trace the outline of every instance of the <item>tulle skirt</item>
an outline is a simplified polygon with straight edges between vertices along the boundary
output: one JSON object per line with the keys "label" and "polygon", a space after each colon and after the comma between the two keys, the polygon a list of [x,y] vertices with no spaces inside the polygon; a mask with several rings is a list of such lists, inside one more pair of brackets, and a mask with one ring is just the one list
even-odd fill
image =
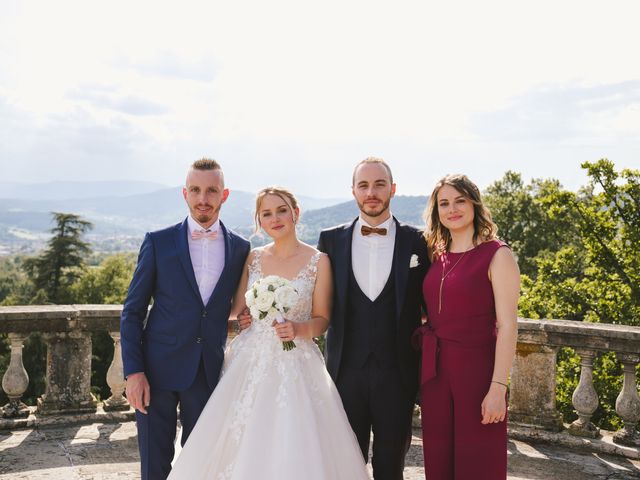
{"label": "tulle skirt", "polygon": [[270,327],[262,329],[256,324],[235,338],[227,350],[222,376],[184,447],[178,456],[169,479],[178,480],[206,479],[211,480],[368,480],[369,478],[361,452],[349,424],[336,388],[326,369],[320,351],[311,340],[296,339],[297,348],[286,352]]}

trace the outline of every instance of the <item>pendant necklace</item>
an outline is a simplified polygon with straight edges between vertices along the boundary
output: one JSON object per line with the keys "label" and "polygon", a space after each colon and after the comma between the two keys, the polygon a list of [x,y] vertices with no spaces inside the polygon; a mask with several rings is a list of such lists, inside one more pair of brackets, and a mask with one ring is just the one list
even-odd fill
{"label": "pendant necklace", "polygon": [[439,290],[439,306],[438,313],[441,313],[442,301],[442,296],[443,284],[445,279],[453,270],[464,257],[468,251],[472,249],[466,249],[461,256],[449,270],[445,274],[445,264],[443,261],[443,265],[440,285]]}

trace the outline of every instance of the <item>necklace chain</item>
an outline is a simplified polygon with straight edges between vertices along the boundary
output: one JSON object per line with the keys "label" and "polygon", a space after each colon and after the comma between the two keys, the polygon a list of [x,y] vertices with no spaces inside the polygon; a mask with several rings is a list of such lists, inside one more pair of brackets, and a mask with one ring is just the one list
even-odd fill
{"label": "necklace chain", "polygon": [[443,284],[445,279],[455,268],[465,256],[467,252],[472,249],[466,249],[461,256],[449,270],[445,274],[445,265],[443,261],[443,265],[440,285],[439,290],[439,304],[438,313],[441,313],[442,303],[442,296]]}

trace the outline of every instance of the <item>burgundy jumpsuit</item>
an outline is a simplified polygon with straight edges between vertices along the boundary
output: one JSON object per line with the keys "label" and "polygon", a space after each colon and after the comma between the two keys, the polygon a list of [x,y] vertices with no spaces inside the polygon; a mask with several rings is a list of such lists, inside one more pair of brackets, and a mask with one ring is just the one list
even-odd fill
{"label": "burgundy jumpsuit", "polygon": [[[507,244],[497,239],[479,245],[465,253],[446,253],[432,264],[424,281],[423,292],[427,306],[428,322],[417,331],[414,340],[422,349],[421,380],[421,400],[425,472],[427,480],[504,480],[507,475],[507,440],[506,421],[482,425],[481,404],[489,389],[493,374],[496,337],[496,316],[492,285],[488,276],[489,265],[496,251]],[[441,287],[443,267],[446,275]]]}

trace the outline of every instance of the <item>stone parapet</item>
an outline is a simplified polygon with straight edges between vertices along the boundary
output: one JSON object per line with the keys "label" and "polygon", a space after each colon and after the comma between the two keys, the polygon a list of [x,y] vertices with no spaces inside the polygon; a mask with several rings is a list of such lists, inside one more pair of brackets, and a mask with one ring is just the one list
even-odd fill
{"label": "stone parapet", "polygon": [[[640,417],[640,400],[635,372],[640,359],[640,328],[636,327],[560,320],[540,320],[518,319],[518,344],[510,384],[509,417],[510,428],[553,433],[596,441],[603,435],[591,422],[591,415],[600,402],[592,380],[593,362],[597,355],[613,351],[624,366],[623,385],[614,407],[623,422],[623,428],[612,436],[612,442],[637,452],[640,445],[637,427]],[[39,418],[80,418],[95,415],[98,407],[91,393],[90,379],[92,346],[91,332],[107,331],[114,342],[114,357],[106,378],[112,394],[104,403],[104,410],[115,416],[129,413],[129,406],[123,394],[125,386],[120,348],[119,326],[122,305],[48,305],[37,306],[0,307],[0,333],[8,334],[11,345],[11,361],[2,379],[2,387],[9,398],[9,403],[3,407],[0,429],[31,425]],[[560,347],[573,347],[581,358],[580,383],[573,396],[573,403],[579,418],[567,428],[556,408],[556,356]],[[47,387],[36,407],[23,405],[21,398],[28,385],[29,378],[22,361],[22,345],[32,332],[42,333],[47,343]],[[236,322],[231,321],[229,330],[231,339]]]}

